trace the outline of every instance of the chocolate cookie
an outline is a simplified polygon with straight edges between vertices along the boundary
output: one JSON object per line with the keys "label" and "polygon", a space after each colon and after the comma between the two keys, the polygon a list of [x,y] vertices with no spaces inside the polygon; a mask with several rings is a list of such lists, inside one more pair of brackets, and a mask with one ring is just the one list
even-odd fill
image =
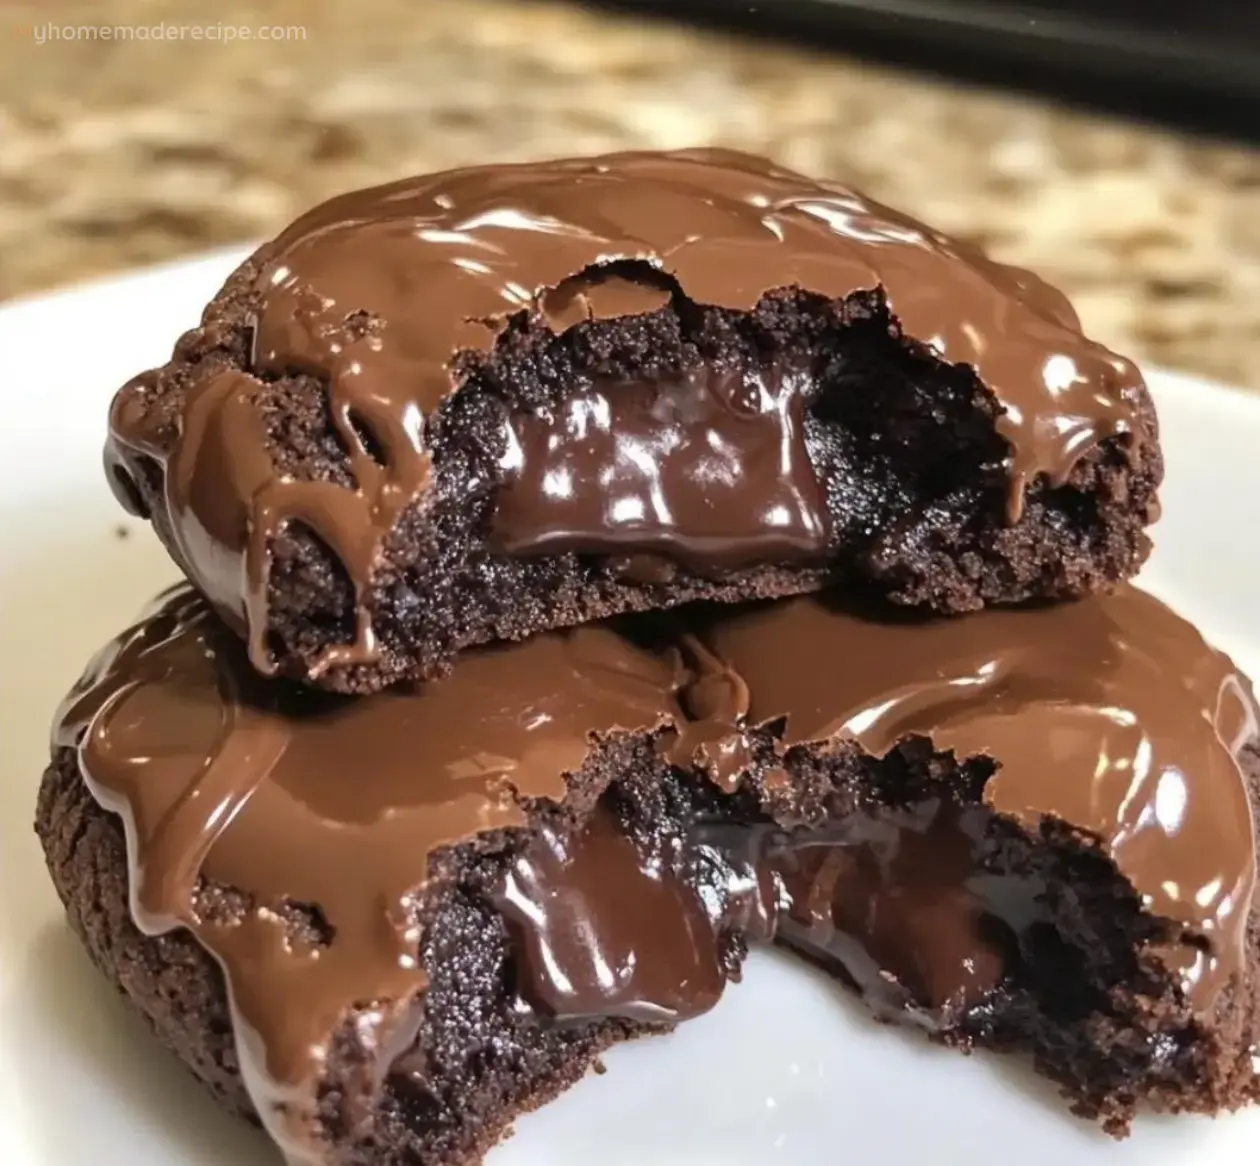
{"label": "chocolate cookie", "polygon": [[916,1023],[951,1045],[1029,1052],[1081,1113],[1122,1134],[1139,1106],[1214,1112],[1255,1098],[1251,1051],[1257,1038],[1254,804],[1260,785],[1256,711],[1247,682],[1187,624],[1150,597],[1125,587],[1113,596],[1042,610],[990,612],[937,622],[856,615],[817,598],[558,633],[464,655],[450,677],[422,690],[351,700],[256,677],[241,644],[190,591],[176,591],[100,656],[60,709],[36,820],[54,881],[93,960],[226,1107],[261,1120],[294,1165],[351,1166],[474,1161],[522,1113],[578,1079],[609,1043],[661,1030],[712,1007],[752,944],[777,940],[832,970],[882,1016]]}
{"label": "chocolate cookie", "polygon": [[459,170],[346,195],[310,211],[238,269],[164,367],[132,380],[115,399],[105,460],[118,496],[132,512],[150,516],[176,561],[249,645],[255,668],[354,693],[441,674],[465,646],[697,599],[730,601],[814,591],[830,580],[853,581],[905,603],[954,613],[1034,597],[1079,596],[1133,576],[1146,554],[1162,466],[1152,405],[1135,366],[1082,336],[1074,311],[1055,289],[842,186],[816,182],[744,155],[706,149]]}

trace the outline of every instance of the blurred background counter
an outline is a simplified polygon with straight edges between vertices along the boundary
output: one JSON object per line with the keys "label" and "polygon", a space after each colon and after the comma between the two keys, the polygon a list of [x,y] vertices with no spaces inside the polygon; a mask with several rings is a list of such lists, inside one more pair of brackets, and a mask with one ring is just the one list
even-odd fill
{"label": "blurred background counter", "polygon": [[[473,162],[624,148],[719,144],[763,152],[804,171],[844,177],[950,231],[980,241],[1001,258],[1034,267],[1066,289],[1097,336],[1140,358],[1260,388],[1260,151],[1058,108],[1047,102],[863,64],[839,55],[528,0],[94,0],[0,4],[0,299],[270,233],[309,204],[341,190],[413,172]],[[52,38],[46,26],[210,23],[254,29],[250,40]],[[264,25],[282,31],[260,40]]]}

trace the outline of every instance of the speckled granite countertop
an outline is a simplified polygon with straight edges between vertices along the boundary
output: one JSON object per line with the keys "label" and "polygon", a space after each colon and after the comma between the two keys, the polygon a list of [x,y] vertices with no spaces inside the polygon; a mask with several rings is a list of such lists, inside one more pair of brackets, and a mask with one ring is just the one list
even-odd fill
{"label": "speckled granite countertop", "polygon": [[[766,152],[802,170],[844,176],[944,228],[983,241],[997,256],[1036,268],[1069,291],[1095,334],[1137,357],[1260,387],[1260,153],[1056,110],[1033,101],[967,91],[830,57],[522,0],[109,0],[0,2],[0,298],[272,231],[308,204],[341,189],[448,164],[630,146],[718,143]],[[246,41],[54,39],[48,24],[302,26],[291,38]]]}

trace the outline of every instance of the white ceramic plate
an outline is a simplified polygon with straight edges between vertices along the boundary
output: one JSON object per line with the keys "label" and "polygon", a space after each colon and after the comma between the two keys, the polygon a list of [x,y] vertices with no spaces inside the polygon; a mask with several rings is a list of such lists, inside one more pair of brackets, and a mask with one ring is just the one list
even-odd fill
{"label": "white ceramic plate", "polygon": [[[0,313],[0,1159],[4,1166],[269,1166],[275,1159],[262,1136],[222,1114],[99,978],[65,926],[30,825],[36,788],[47,758],[46,727],[56,702],[97,647],[118,631],[174,572],[146,527],[120,513],[104,482],[100,454],[107,403],[114,389],[134,371],[164,359],[175,336],[193,320],[237,256],[219,255],[8,307]],[[613,1050],[603,1077],[591,1077],[553,1105],[520,1121],[517,1135],[491,1156],[491,1166],[642,1166],[644,1162],[831,1165],[836,1162],[1006,1163],[1014,1153],[1022,1166],[1114,1164],[1250,1166],[1260,1154],[1260,1110],[1220,1120],[1144,1118],[1131,1140],[1118,1145],[1076,1119],[1020,1064],[988,1056],[964,1058],[934,1049],[912,1034],[877,1027],[831,982],[777,954],[757,954],[717,1009],[672,1036]],[[1260,669],[1260,612],[1253,597],[1260,556],[1260,399],[1186,378],[1153,376],[1170,473],[1157,551],[1143,582],[1186,612],[1254,674]]]}

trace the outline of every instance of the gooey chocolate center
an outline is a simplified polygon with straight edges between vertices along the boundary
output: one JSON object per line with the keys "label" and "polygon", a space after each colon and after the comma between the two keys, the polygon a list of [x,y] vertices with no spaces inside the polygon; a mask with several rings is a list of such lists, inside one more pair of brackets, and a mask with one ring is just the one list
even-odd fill
{"label": "gooey chocolate center", "polygon": [[507,446],[502,465],[507,478],[496,500],[495,531],[498,544],[508,554],[585,553],[659,555],[704,572],[823,554],[827,548],[828,516],[826,500],[804,445],[804,396],[811,383],[807,373],[774,366],[749,373],[708,369],[665,382],[597,382],[562,402],[552,414],[521,413],[509,420]]}
{"label": "gooey chocolate center", "polygon": [[986,870],[983,854],[991,812],[938,797],[903,808],[874,807],[822,829],[789,832],[772,826],[717,824],[699,827],[683,842],[685,879],[664,863],[644,857],[606,807],[567,847],[548,834],[512,863],[492,899],[508,923],[516,951],[517,988],[527,1005],[555,1021],[580,1021],[613,1016],[652,1023],[672,1023],[698,1016],[716,1004],[724,984],[724,953],[728,944],[779,941],[848,979],[875,1014],[932,1027],[948,1023],[1000,984],[1027,928],[1048,918],[1036,878]]}

